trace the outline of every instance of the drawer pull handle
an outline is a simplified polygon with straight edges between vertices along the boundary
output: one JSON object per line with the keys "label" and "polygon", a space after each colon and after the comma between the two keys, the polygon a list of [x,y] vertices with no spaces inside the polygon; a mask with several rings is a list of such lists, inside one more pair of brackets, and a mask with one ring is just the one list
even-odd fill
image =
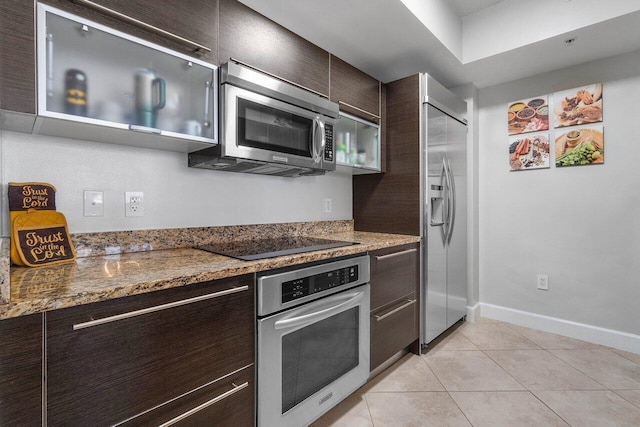
{"label": "drawer pull handle", "polygon": [[380,261],[382,260],[391,258],[415,252],[418,250],[414,248],[410,249],[409,249],[389,254],[385,255],[377,256],[375,256],[376,260]]}
{"label": "drawer pull handle", "polygon": [[142,315],[160,311],[193,303],[241,292],[249,290],[248,284],[243,286],[229,289],[211,294],[207,294],[183,300],[173,302],[138,310],[116,315],[81,323],[75,324],[73,326],[73,330],[78,330],[113,322]]}
{"label": "drawer pull handle", "polygon": [[167,427],[179,422],[200,411],[240,391],[249,386],[248,381],[240,385],[232,384],[234,388],[204,403],[164,423],[158,426],[161,427]]}
{"label": "drawer pull handle", "polygon": [[192,46],[194,52],[202,51],[211,52],[210,48],[175,34],[162,29],[139,20],[109,8],[88,0],[70,0],[73,2],[97,11],[113,18],[115,18],[153,33],[170,38],[177,42]]}
{"label": "drawer pull handle", "polygon": [[376,319],[376,321],[380,321],[398,312],[411,305],[415,304],[416,300],[415,299],[413,300],[407,300],[407,302],[400,306],[383,315],[373,315]]}
{"label": "drawer pull handle", "polygon": [[358,111],[363,113],[376,119],[380,119],[381,117],[368,111],[342,101],[338,101],[339,104]]}

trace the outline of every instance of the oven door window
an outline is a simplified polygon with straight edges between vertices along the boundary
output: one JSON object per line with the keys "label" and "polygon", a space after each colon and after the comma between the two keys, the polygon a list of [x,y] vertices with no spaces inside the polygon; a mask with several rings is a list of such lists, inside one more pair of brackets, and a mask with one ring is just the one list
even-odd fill
{"label": "oven door window", "polygon": [[257,148],[270,151],[291,154],[311,158],[312,155],[314,120],[261,104],[250,101],[239,97],[237,101],[238,115],[237,141],[239,146]]}
{"label": "oven door window", "polygon": [[290,333],[282,337],[282,413],[284,413],[318,391],[359,365],[359,306],[345,311]]}

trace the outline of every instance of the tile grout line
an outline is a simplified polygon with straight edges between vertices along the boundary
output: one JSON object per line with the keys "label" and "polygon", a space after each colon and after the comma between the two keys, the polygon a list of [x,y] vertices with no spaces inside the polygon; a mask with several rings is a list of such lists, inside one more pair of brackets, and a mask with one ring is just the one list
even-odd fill
{"label": "tile grout line", "polygon": [[572,426],[568,421],[552,408],[538,396],[533,392],[529,390],[528,390],[531,395],[540,402],[546,407],[553,413],[557,415],[560,419],[566,423],[567,425]]}
{"label": "tile grout line", "polygon": [[[571,424],[555,411],[548,405],[543,401],[531,390],[515,378],[500,366],[496,361],[492,359],[490,355],[483,350],[482,352],[501,369],[515,381],[523,387],[525,391],[539,401],[553,413],[555,414],[563,421],[568,425],[571,426]],[[544,348],[540,347],[541,350],[546,351]],[[517,333],[517,331],[513,331]]]}
{"label": "tile grout line", "polygon": [[[604,390],[610,390],[607,386],[603,384],[599,381],[594,378],[567,361],[564,360],[555,354],[551,351],[547,350],[549,354],[550,354],[557,359],[571,367],[596,383],[603,387]],[[560,350],[563,351],[583,351],[585,350],[577,349],[570,349],[566,350]]]}
{"label": "tile grout line", "polygon": [[375,423],[372,415],[369,403],[367,397],[367,392],[363,393],[363,397],[367,406],[367,410],[369,415],[369,418],[371,422],[372,427],[375,427]]}
{"label": "tile grout line", "polygon": [[[611,392],[618,396],[632,405],[639,408],[640,410],[640,403],[637,404],[633,402],[624,396],[623,396],[616,392],[616,390],[609,389]],[[635,391],[638,389],[616,389],[619,391]]]}

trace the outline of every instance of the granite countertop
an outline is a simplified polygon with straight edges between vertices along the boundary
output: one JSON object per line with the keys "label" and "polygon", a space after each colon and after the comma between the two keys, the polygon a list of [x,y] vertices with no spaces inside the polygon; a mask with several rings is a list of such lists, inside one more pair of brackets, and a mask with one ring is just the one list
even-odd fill
{"label": "granite countertop", "polygon": [[0,319],[8,318],[95,302],[196,283],[353,254],[420,241],[418,236],[347,231],[343,232],[312,236],[361,243],[356,245],[253,261],[243,261],[191,248],[171,249],[78,258],[75,263],[63,264],[49,267],[29,268],[12,267],[10,273],[10,298],[8,303],[0,306]]}

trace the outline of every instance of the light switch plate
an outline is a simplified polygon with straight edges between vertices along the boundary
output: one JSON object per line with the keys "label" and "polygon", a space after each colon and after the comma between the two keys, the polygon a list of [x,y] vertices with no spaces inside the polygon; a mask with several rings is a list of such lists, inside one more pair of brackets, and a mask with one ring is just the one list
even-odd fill
{"label": "light switch plate", "polygon": [[84,192],[84,196],[83,211],[85,217],[99,217],[104,216],[104,193],[101,191],[92,191],[88,190]]}

